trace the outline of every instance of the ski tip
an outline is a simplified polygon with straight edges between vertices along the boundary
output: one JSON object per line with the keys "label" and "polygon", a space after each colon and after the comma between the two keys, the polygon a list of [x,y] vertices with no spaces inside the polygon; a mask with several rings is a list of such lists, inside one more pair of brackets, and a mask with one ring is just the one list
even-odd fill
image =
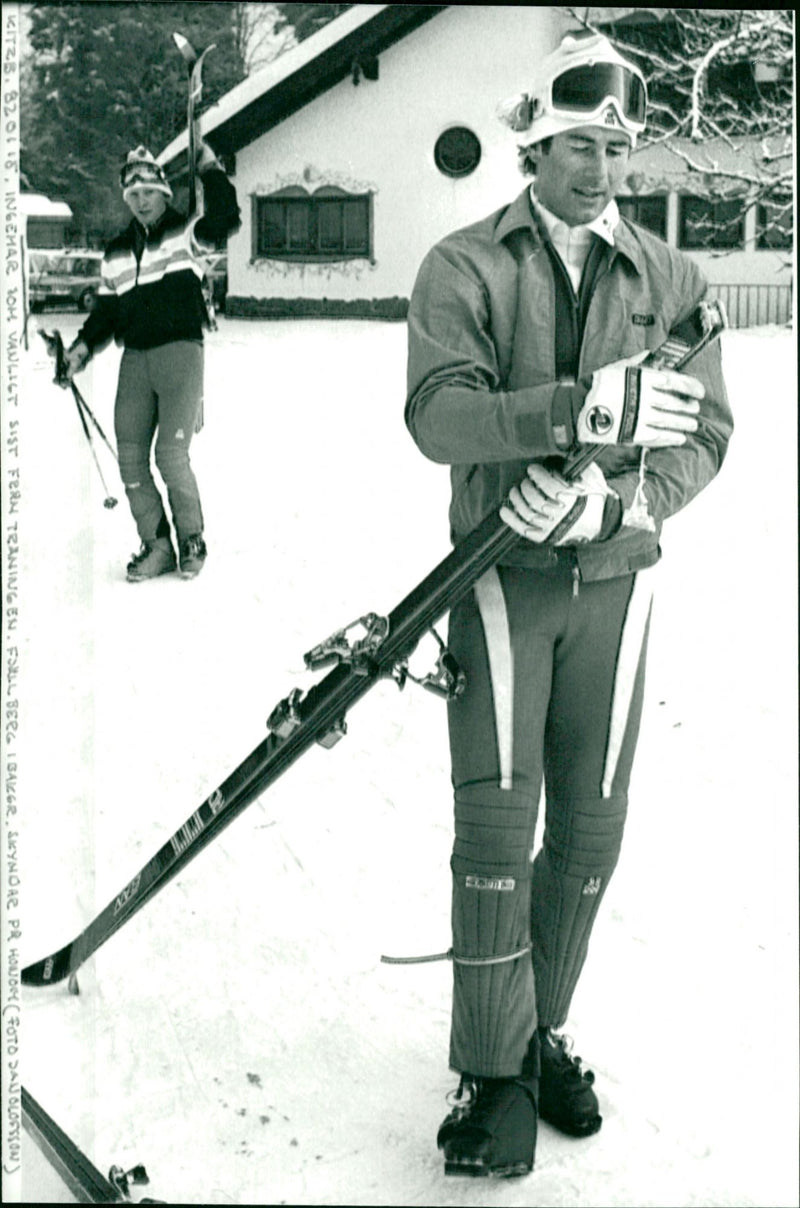
{"label": "ski tip", "polygon": [[197,59],[197,54],[188,39],[177,31],[172,34],[173,40],[177,48],[189,67],[193,67]]}
{"label": "ski tip", "polygon": [[22,985],[44,987],[55,984],[74,974],[74,967],[77,962],[72,961],[74,953],[73,944],[69,944],[57,953],[24,968],[20,974]]}
{"label": "ski tip", "polygon": [[68,991],[71,995],[78,996],[80,993],[80,989],[76,973],[70,975],[68,982]]}
{"label": "ski tip", "polygon": [[193,82],[197,76],[196,82],[199,83],[199,77],[202,72],[202,70],[206,56],[212,52],[216,48],[216,44],[209,44],[201,53],[197,58],[196,62],[192,70],[193,72]]}

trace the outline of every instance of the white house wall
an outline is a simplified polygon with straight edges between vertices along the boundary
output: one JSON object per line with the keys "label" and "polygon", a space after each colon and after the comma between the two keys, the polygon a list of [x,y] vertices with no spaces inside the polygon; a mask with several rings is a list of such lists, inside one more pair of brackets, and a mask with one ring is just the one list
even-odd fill
{"label": "white house wall", "polygon": [[[495,116],[499,101],[529,86],[535,62],[556,45],[566,25],[566,10],[532,6],[452,6],[380,55],[378,81],[342,82],[237,153],[235,180],[243,217],[241,230],[229,243],[229,295],[238,298],[324,298],[344,300],[407,297],[423,255],[438,238],[510,201],[522,187],[513,137]],[[348,191],[374,193],[374,264],[363,259],[317,264],[253,258],[253,199],[291,185],[302,185],[311,192],[323,185],[336,185]],[[457,180],[445,176],[434,166],[433,151],[438,136],[451,125],[466,125],[478,136],[484,152],[473,174]]]}
{"label": "white house wall", "polygon": [[[496,119],[497,103],[529,87],[537,61],[553,48],[571,23],[568,9],[549,6],[454,5],[439,14],[380,55],[378,80],[343,81],[238,152],[235,177],[243,218],[241,230],[229,242],[228,296],[237,300],[327,300],[335,303],[408,298],[422,256],[445,233],[478,219],[511,200],[525,184],[517,166],[514,136]],[[362,258],[316,263],[253,258],[253,199],[292,185],[304,186],[311,194],[322,185],[336,185],[350,192],[373,193],[374,263]],[[785,286],[791,281],[791,253],[756,249],[754,212],[746,217],[746,248],[728,252],[691,251],[712,284],[723,287],[740,285]],[[677,192],[693,190],[685,166],[663,147],[653,146],[636,153],[631,162],[632,178],[647,182],[643,192],[668,190],[668,240],[677,242]],[[438,171],[432,153],[438,136],[452,125],[466,126],[476,134],[482,146],[482,161],[471,175],[455,180]]]}

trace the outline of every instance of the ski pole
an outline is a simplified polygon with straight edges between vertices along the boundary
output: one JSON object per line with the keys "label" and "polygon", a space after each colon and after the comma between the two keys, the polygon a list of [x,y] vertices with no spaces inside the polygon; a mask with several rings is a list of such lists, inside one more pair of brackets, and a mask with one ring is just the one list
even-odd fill
{"label": "ski pole", "polygon": [[77,401],[89,417],[100,436],[103,440],[116,461],[118,460],[116,451],[106,436],[96,417],[78,388],[74,383],[71,383],[72,389]]}
{"label": "ski pole", "polygon": [[85,436],[105,492],[104,507],[112,510],[117,504],[117,499],[110,495],[96,452],[81,404],[82,397],[74,384],[71,384],[73,396]]}
{"label": "ski pole", "polygon": [[118,501],[109,493],[94,447],[84,411],[88,414],[117,461],[116,454],[94,415],[74,382],[67,378],[66,359],[62,336],[57,328],[50,334],[39,328],[39,333],[44,340],[48,350],[55,360],[55,383],[61,386],[70,385],[83,430],[85,435],[106,495],[104,506],[109,509],[115,508]]}

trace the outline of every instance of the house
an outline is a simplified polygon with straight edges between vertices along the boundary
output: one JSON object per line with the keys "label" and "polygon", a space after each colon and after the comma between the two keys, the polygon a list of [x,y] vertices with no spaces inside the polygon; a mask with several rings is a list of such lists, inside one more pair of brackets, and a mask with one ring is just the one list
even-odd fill
{"label": "house", "polygon": [[52,200],[42,194],[22,192],[19,199],[20,213],[25,223],[25,234],[26,246],[31,249],[59,249],[65,246],[73,217],[72,211],[66,203]]}
{"label": "house", "polygon": [[[479,218],[512,199],[524,186],[517,165],[514,137],[496,117],[497,103],[528,88],[534,66],[575,23],[568,8],[545,6],[389,5],[356,5],[230,91],[201,116],[201,133],[233,173],[242,208],[242,227],[229,241],[227,314],[244,316],[337,315],[402,319],[417,269],[430,246],[447,232]],[[631,160],[631,197],[621,208],[675,242],[697,225],[678,221],[679,194],[687,189],[688,169],[678,158],[654,165]],[[729,285],[758,280],[770,288],[790,292],[780,248],[761,248],[751,221],[736,260],[727,264],[715,251],[694,250],[714,284]],[[158,156],[172,180],[186,173],[186,132]],[[655,185],[642,184],[655,169]]]}
{"label": "house", "polygon": [[[780,149],[759,138],[740,138],[732,141],[720,138],[695,144],[684,138],[647,146],[633,155],[626,183],[628,196],[617,199],[622,213],[655,231],[669,243],[682,248],[697,260],[710,284],[710,295],[723,299],[734,327],[787,321],[791,312],[793,232],[789,197],[784,208],[773,201],[747,207],[734,177],[736,171],[756,180],[764,158]],[[715,176],[715,171],[730,172],[728,179]]]}

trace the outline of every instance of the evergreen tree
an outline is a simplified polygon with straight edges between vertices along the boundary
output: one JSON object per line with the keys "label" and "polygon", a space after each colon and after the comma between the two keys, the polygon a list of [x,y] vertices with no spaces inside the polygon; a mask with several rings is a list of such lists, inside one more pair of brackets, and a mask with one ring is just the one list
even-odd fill
{"label": "evergreen tree", "polygon": [[30,85],[22,104],[22,171],[29,187],[70,204],[78,229],[110,234],[126,217],[117,179],[126,151],[144,142],[156,155],[184,126],[186,109],[186,71],[170,35],[182,32],[197,49],[216,43],[205,64],[203,107],[213,103],[244,77],[244,65],[234,34],[234,5],[223,3],[101,3],[33,4],[30,10]]}

